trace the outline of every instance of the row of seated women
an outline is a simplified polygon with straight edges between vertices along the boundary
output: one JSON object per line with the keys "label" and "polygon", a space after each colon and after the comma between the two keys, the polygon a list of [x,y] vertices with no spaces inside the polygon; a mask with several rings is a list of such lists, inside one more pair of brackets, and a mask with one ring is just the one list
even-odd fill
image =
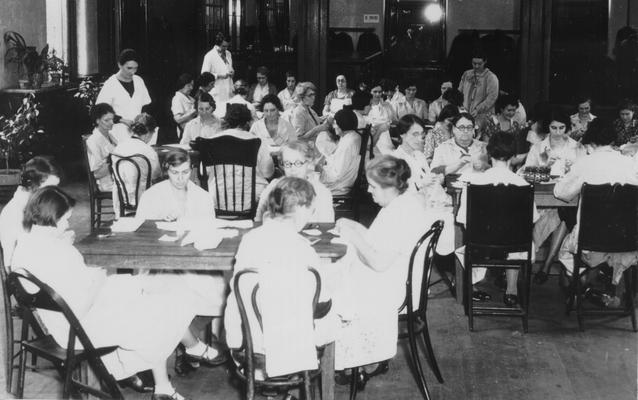
{"label": "row of seated women", "polygon": [[[430,209],[422,195],[410,188],[410,168],[405,161],[389,156],[377,157],[367,168],[370,194],[382,209],[369,229],[349,219],[338,219],[336,226],[342,238],[350,244],[348,254],[335,264],[322,264],[315,250],[298,232],[309,222],[318,220],[321,206],[328,213],[328,206],[308,177],[306,144],[299,143],[283,151],[290,175],[272,184],[263,208],[263,224],[245,235],[236,254],[235,274],[245,268],[259,268],[269,284],[284,284],[305,299],[313,295],[297,279],[310,265],[319,271],[323,282],[321,299],[332,299],[331,311],[318,326],[325,330],[319,342],[336,341],[336,365],[338,369],[370,364],[392,358],[396,351],[398,309],[405,295],[404,283],[409,255],[415,242],[439,216]],[[194,315],[218,315],[219,302],[206,302],[204,297],[226,300],[226,289],[207,281],[208,294],[199,294],[186,274],[106,275],[102,269],[85,265],[68,232],[74,200],[56,186],[59,173],[54,164],[44,158],[34,158],[25,169],[23,185],[2,213],[2,245],[12,270],[26,269],[51,286],[68,302],[96,346],[118,345],[115,355],[102,357],[106,366],[116,379],[124,379],[139,371],[151,369],[155,380],[155,399],[182,398],[171,385],[166,372],[166,358],[181,340],[190,359],[213,365],[220,361],[220,350],[203,345],[191,331]],[[141,218],[190,221],[214,218],[211,197],[190,180],[190,162],[187,152],[178,149],[167,156],[164,169],[168,179],[155,185],[143,194],[137,213]],[[301,343],[281,342],[281,335],[268,336],[265,329],[263,340],[274,340],[273,348],[288,352],[287,362],[267,364],[265,372],[273,376],[316,366],[313,335],[295,335]],[[225,307],[226,341],[231,348],[238,348],[242,342],[238,314],[232,292]],[[66,323],[53,313],[42,312],[43,323],[62,347],[66,344]],[[313,329],[311,313],[284,325],[294,329]],[[449,235],[439,244],[440,252],[451,253],[453,240]]]}

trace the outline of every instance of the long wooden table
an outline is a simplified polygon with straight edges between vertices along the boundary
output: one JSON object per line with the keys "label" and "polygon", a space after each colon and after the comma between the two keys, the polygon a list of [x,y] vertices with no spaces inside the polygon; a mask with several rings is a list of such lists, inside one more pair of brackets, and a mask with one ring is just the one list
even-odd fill
{"label": "long wooden table", "polygon": [[[537,208],[577,207],[578,203],[578,198],[574,199],[570,202],[566,202],[555,197],[553,193],[555,183],[546,183],[544,184],[534,184],[534,200]],[[456,286],[456,295],[457,303],[462,303],[464,294],[463,287],[464,270],[459,260],[455,256]],[[454,215],[456,216],[458,210],[460,199],[462,189],[452,185],[455,180],[454,178],[446,180],[447,191],[453,197]],[[455,222],[455,249],[464,245],[464,227],[460,224]]]}
{"label": "long wooden table", "polygon": [[[87,264],[99,265],[108,269],[138,269],[201,271],[222,271],[227,279],[232,275],[235,255],[243,234],[250,229],[239,229],[239,235],[232,238],[226,238],[214,249],[199,251],[191,245],[180,246],[179,241],[171,242],[158,241],[160,237],[168,232],[157,228],[154,221],[146,221],[134,232],[120,233],[98,232],[88,235],[75,245],[83,255]],[[325,346],[320,362],[322,376],[321,385],[322,400],[334,400],[334,342]],[[341,258],[346,252],[346,245],[330,243],[333,235],[327,232],[335,224],[317,224],[318,229],[322,232],[320,236],[308,236],[309,238],[316,237],[321,240],[313,245],[321,259],[334,260]]]}

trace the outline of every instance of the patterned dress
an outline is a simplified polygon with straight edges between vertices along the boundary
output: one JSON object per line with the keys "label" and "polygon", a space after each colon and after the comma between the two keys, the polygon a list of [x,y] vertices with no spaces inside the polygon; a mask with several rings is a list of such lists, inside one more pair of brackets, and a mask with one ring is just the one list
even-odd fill
{"label": "patterned dress", "polygon": [[616,134],[616,138],[615,145],[620,146],[627,143],[634,143],[638,142],[638,120],[632,119],[629,125],[625,125],[623,121],[619,118],[613,122],[614,130]]}

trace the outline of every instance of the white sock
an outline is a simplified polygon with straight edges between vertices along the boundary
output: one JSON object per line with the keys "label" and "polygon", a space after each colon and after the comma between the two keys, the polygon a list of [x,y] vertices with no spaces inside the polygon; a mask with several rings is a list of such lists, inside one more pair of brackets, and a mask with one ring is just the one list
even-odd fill
{"label": "white sock", "polygon": [[176,392],[176,389],[169,383],[170,384],[160,385],[156,385],[154,391],[155,394],[164,394],[171,395]]}
{"label": "white sock", "polygon": [[186,348],[186,353],[196,356],[200,356],[205,353],[208,349],[209,355],[214,357],[216,352],[217,351],[213,348],[208,348],[208,346],[202,342],[198,340],[197,344],[189,348]]}

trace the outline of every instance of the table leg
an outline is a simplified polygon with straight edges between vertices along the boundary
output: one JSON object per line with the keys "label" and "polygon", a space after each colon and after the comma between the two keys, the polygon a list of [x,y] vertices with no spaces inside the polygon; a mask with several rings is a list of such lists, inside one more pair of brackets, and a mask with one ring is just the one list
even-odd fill
{"label": "table leg", "polygon": [[325,345],[323,354],[320,360],[321,380],[321,400],[335,400],[335,381],[334,377],[335,373],[335,343],[332,342]]}

